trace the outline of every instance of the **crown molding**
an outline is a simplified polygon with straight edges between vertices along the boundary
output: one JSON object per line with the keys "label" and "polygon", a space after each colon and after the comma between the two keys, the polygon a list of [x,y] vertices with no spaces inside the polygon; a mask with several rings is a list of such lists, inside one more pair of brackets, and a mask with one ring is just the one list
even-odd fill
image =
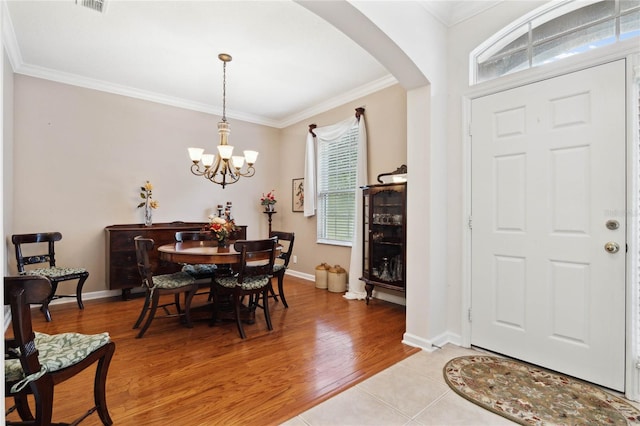
{"label": "crown molding", "polygon": [[[15,73],[71,85],[100,91],[168,105],[190,110],[222,116],[222,109],[208,104],[200,103],[181,98],[168,96],[150,91],[145,91],[134,88],[72,74],[35,66],[23,64],[16,66],[12,59],[12,64]],[[239,120],[276,128],[283,128],[315,115],[319,114],[398,83],[398,81],[390,74],[377,80],[349,91],[285,118],[281,120],[274,120],[261,116],[244,113],[227,109],[226,113],[227,117]],[[13,57],[17,63],[20,58],[18,49]]]}
{"label": "crown molding", "polygon": [[[196,102],[187,99],[169,96],[159,93],[141,90],[133,87],[115,84],[110,82],[89,78],[74,74],[32,65],[24,63],[18,44],[6,2],[0,1],[2,9],[2,35],[3,43],[14,73],[100,91],[172,106],[185,109],[222,116],[222,109],[208,104]],[[280,120],[271,119],[263,116],[255,115],[227,109],[226,113],[227,117],[256,124],[277,128],[283,128],[318,114],[322,113],[398,83],[397,79],[390,74],[379,79],[346,92],[342,94]]]}
{"label": "crown molding", "polygon": [[1,1],[2,13],[1,12],[2,20],[2,41],[11,65],[14,71],[23,62],[22,59],[20,50],[19,50],[13,24],[10,15],[6,1]]}
{"label": "crown molding", "polygon": [[372,82],[349,91],[339,96],[327,100],[307,109],[286,118],[279,122],[278,128],[283,128],[291,125],[334,108],[338,107],[398,83],[396,78],[390,74]]}

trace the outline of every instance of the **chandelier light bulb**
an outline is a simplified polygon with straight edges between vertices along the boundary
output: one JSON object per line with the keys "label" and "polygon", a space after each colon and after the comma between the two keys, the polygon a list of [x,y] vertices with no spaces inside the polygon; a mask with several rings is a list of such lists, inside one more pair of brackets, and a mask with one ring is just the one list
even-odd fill
{"label": "chandelier light bulb", "polygon": [[245,159],[244,157],[240,156],[232,156],[232,163],[235,169],[241,169],[244,163]]}
{"label": "chandelier light bulb", "polygon": [[191,147],[189,148],[188,149],[189,155],[191,159],[194,163],[198,163],[200,160],[204,152],[204,149],[200,148],[195,148]]}
{"label": "chandelier light bulb", "polygon": [[215,159],[215,155],[211,154],[203,154],[202,157],[202,162],[204,166],[208,168],[209,167],[214,164]]}
{"label": "chandelier light bulb", "polygon": [[245,158],[248,165],[253,165],[256,161],[259,153],[257,151],[249,150],[245,150],[244,153]]}
{"label": "chandelier light bulb", "polygon": [[217,149],[220,156],[223,160],[228,160],[231,158],[233,151],[234,146],[228,145],[218,145]]}

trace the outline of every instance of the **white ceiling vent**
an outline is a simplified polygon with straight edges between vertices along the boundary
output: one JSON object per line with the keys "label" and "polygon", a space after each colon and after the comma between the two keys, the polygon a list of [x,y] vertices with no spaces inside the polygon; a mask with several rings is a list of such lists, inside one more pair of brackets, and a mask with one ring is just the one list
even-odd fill
{"label": "white ceiling vent", "polygon": [[106,6],[106,1],[108,0],[76,0],[76,4],[86,7],[99,12],[104,13]]}

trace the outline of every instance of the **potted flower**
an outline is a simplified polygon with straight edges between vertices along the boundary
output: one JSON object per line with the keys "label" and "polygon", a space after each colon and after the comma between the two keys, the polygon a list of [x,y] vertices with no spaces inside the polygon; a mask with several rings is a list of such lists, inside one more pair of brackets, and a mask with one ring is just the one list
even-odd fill
{"label": "potted flower", "polygon": [[140,187],[140,196],[144,201],[140,202],[137,207],[138,208],[144,207],[145,226],[152,226],[152,209],[157,209],[159,205],[158,201],[152,199],[152,195],[153,185],[147,180],[144,186]]}
{"label": "potted flower", "polygon": [[234,220],[227,220],[221,217],[210,215],[209,220],[208,230],[213,233],[218,243],[218,247],[226,247],[228,243],[228,240],[232,232],[236,231],[236,228]]}
{"label": "potted flower", "polygon": [[275,209],[275,204],[278,202],[275,198],[275,192],[276,191],[272,190],[265,195],[264,192],[260,200],[262,206],[264,206],[266,212],[267,211],[274,211]]}

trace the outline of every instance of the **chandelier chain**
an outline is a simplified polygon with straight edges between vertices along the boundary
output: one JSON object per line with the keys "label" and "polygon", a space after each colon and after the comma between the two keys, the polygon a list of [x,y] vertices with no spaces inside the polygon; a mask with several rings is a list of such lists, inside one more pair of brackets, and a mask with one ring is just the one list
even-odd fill
{"label": "chandelier chain", "polygon": [[223,60],[223,100],[222,98],[223,104],[223,110],[222,121],[224,122],[228,121],[226,119],[226,68],[227,62]]}

